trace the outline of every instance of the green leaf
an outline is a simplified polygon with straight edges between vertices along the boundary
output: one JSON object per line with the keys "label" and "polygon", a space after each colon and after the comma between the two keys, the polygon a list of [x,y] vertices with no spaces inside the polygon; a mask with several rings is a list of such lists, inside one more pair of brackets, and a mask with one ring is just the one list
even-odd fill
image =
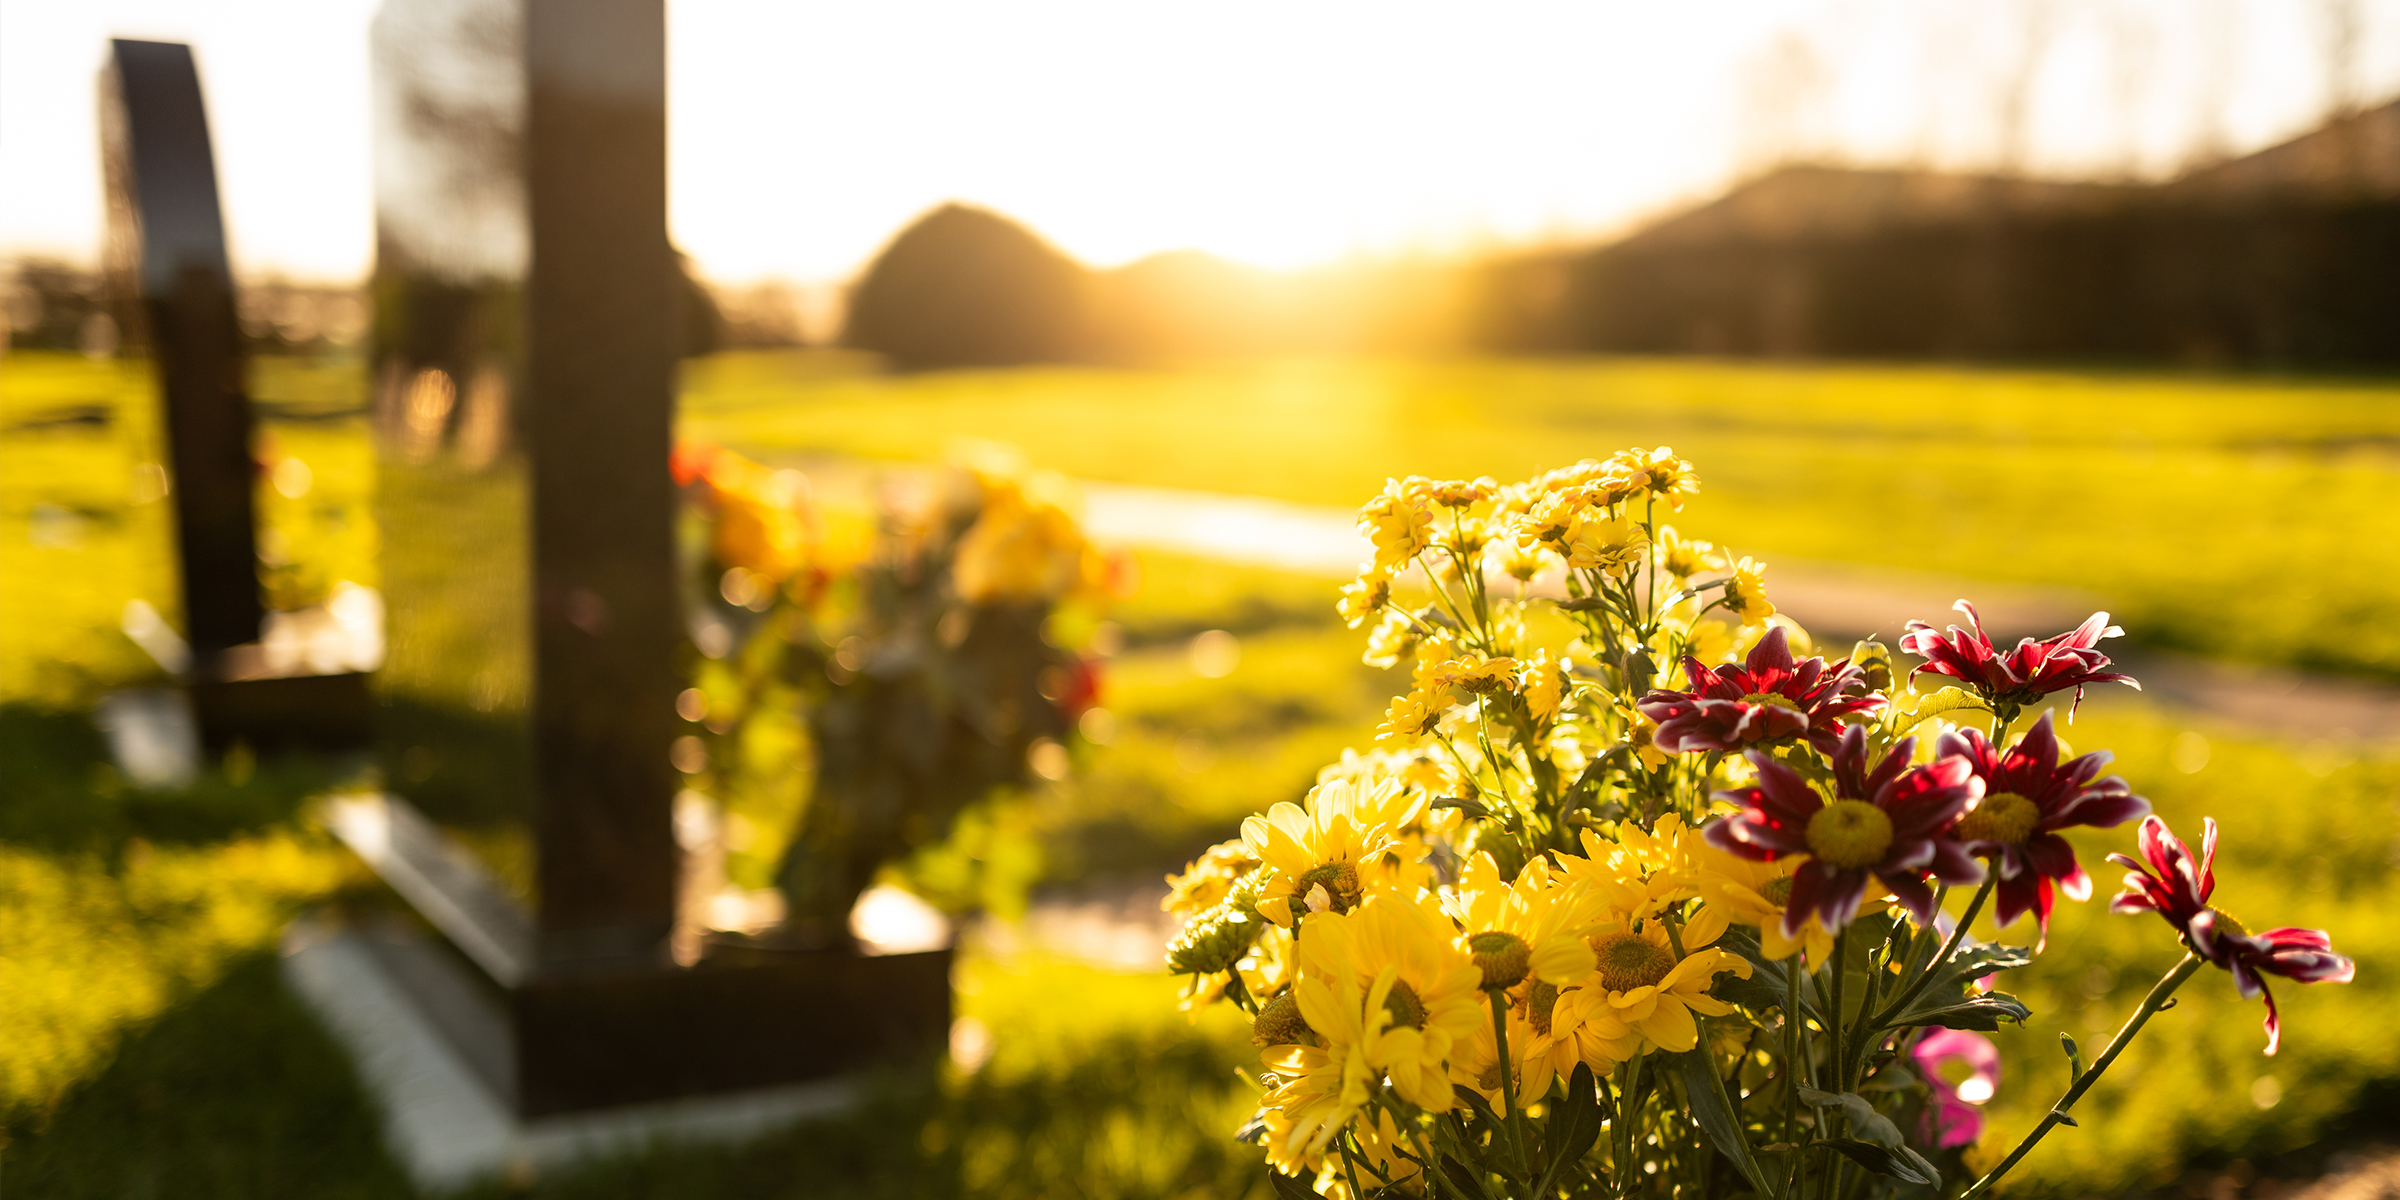
{"label": "green leaf", "polygon": [[1834,1094],[1803,1086],[1795,1090],[1802,1102],[1818,1107],[1840,1107],[1847,1116],[1850,1132],[1878,1146],[1893,1147],[1905,1145],[1897,1126],[1875,1109],[1871,1102],[1856,1093],[1846,1092]]}
{"label": "green leaf", "polygon": [[1554,1104],[1545,1124],[1542,1144],[1549,1163],[1532,1195],[1549,1196],[1566,1171],[1581,1161],[1596,1143],[1602,1131],[1603,1118],[1598,1100],[1595,1077],[1588,1064],[1578,1063],[1567,1083],[1564,1097]]}
{"label": "green leaf", "polygon": [[1471,819],[1491,819],[1493,814],[1477,800],[1469,797],[1452,797],[1436,800],[1429,807],[1433,809],[1455,808],[1460,810]]}
{"label": "green leaf", "polygon": [[1846,1139],[1824,1139],[1815,1144],[1828,1146],[1873,1172],[1923,1186],[1938,1187],[1940,1183],[1939,1171],[1918,1153],[1904,1145],[1897,1148],[1888,1148],[1865,1141]]}
{"label": "green leaf", "polygon": [[1932,996],[1922,997],[1897,1019],[1897,1025],[1936,1026],[1960,1030],[1996,1031],[2003,1020],[2022,1024],[2030,1014],[2029,1008],[2011,995],[1995,992],[1945,1003]]}
{"label": "green leaf", "polygon": [[1982,700],[1970,692],[1956,686],[1948,686],[1922,697],[1913,710],[1897,717],[1893,729],[1894,736],[1905,733],[1925,721],[1937,716],[1967,708],[1986,710]]}
{"label": "green leaf", "polygon": [[[1718,939],[1716,946],[1738,955],[1751,964],[1753,971],[1750,983],[1758,984],[1772,993],[1764,1007],[1781,1009],[1788,994],[1788,966],[1794,959],[1770,960],[1763,953],[1756,930],[1736,924]],[[1821,1016],[1812,982],[1804,973],[1801,1004],[1808,1017]]]}
{"label": "green leaf", "polygon": [[1270,1175],[1274,1191],[1279,1200],[1320,1200],[1312,1188],[1295,1177],[1271,1170]]}
{"label": "green leaf", "polygon": [[1502,1123],[1501,1118],[1482,1096],[1471,1088],[1458,1087],[1453,1089],[1454,1096],[1466,1106],[1473,1110],[1477,1117],[1488,1126],[1497,1129]]}
{"label": "green leaf", "polygon": [[1708,1040],[1704,1025],[1695,1050],[1672,1055],[1680,1067],[1687,1097],[1695,1117],[1721,1154],[1733,1162],[1762,1198],[1772,1195],[1772,1189],[1754,1158],[1730,1098],[1707,1050]]}

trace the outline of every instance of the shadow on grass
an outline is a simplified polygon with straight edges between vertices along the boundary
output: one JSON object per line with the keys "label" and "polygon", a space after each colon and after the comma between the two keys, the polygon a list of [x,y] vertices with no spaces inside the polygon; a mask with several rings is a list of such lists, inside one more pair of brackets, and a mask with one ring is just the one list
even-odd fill
{"label": "shadow on grass", "polygon": [[113,766],[106,741],[87,714],[21,704],[0,705],[0,840],[47,851],[100,852],[113,858],[131,839],[179,843],[211,843],[290,821],[309,797],[320,794],[343,778],[343,768],[334,760],[302,754],[268,756],[238,780],[208,769],[186,787],[164,790],[141,789],[128,784]]}
{"label": "shadow on grass", "polygon": [[[671,1149],[472,1189],[471,1197],[637,1198],[1162,1196],[1265,1196],[1267,1181],[1255,1149],[1233,1142],[1219,1110],[1237,1081],[1225,1048],[1180,1028],[1166,1034],[1105,1036],[1074,1046],[1072,1054],[1000,1075],[883,1081],[857,1111],[737,1147]],[[111,1064],[80,1087],[44,1121],[20,1120],[0,1154],[0,1195],[72,1198],[401,1198],[415,1193],[381,1146],[378,1119],[343,1054],[283,986],[276,959],[264,954],[239,965],[214,986],[123,1044]]]}
{"label": "shadow on grass", "polygon": [[297,1198],[406,1197],[413,1193],[380,1147],[374,1112],[355,1084],[347,1058],[285,990],[274,957],[258,956],[238,965],[214,986],[122,1044],[110,1065],[81,1086],[44,1121],[12,1128],[0,1175],[0,1195],[60,1198],[176,1198],[182,1200]]}

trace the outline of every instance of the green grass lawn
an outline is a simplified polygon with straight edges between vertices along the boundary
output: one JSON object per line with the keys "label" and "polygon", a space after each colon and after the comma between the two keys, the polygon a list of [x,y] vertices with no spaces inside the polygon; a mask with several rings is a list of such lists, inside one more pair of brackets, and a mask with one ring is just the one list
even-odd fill
{"label": "green grass lawn", "polygon": [[[2392,526],[2400,389],[2390,385],[1657,362],[1278,364],[1160,373],[1038,370],[883,378],[824,355],[729,356],[694,366],[686,429],[756,453],[933,458],[949,435],[1016,441],[1039,464],[1090,477],[1354,505],[1392,473],[1504,475],[1636,442],[1674,444],[1708,480],[1684,525],[1743,549],[2091,587],[2146,640],[2214,654],[2391,675],[2400,563]],[[279,988],[271,948],[280,923],[313,902],[374,896],[375,886],[300,815],[324,770],[289,761],[168,794],[131,789],[114,775],[84,711],[98,691],[153,672],[114,627],[127,598],[172,606],[165,503],[143,490],[141,465],[160,457],[139,366],[18,353],[0,362],[0,946],[0,1195],[405,1195],[342,1058]],[[2246,920],[2324,926],[2363,966],[2352,987],[2284,988],[2284,1054],[2264,1060],[2258,1010],[2218,975],[2197,980],[2011,1186],[2083,1195],[2172,1182],[2188,1165],[2265,1160],[2360,1125],[2359,1097],[2400,1080],[2400,1038],[2387,1021],[2400,928],[2391,921],[2400,767],[2387,752],[2344,764],[2211,728],[2207,767],[2189,775],[2170,766],[2184,724],[2113,688],[2068,733],[2079,748],[2114,747],[2122,770],[2187,835],[2207,813],[2225,824],[2222,895]],[[1249,1052],[1223,1012],[1195,1029],[1171,1012],[1172,981],[1045,960],[969,958],[959,1004],[999,1033],[997,1055],[979,1074],[891,1080],[861,1113],[737,1150],[664,1153],[528,1185],[550,1196],[975,1195],[1264,1195],[1252,1150],[1229,1141],[1248,1090],[1232,1073]],[[1126,634],[1105,694],[1118,734],[1031,809],[1049,884],[1153,878],[1266,804],[1295,797],[1344,746],[1365,746],[1395,677],[1357,664],[1359,637],[1333,620],[1331,581],[1149,553],[1143,591],[1114,614]],[[2107,916],[2098,902],[2061,911],[2048,958],[2007,987],[2034,1006],[1996,1100],[1996,1140],[2034,1121],[2063,1086],[2062,1030],[2095,1047],[2175,952],[2163,923]],[[301,498],[261,492],[292,559],[287,587],[376,578],[361,423],[312,415],[356,403],[355,365],[269,361],[257,373],[275,451],[310,463],[314,484]],[[1240,637],[1241,664],[1223,680],[1198,677],[1184,647],[1211,627]],[[2114,880],[2098,856],[2131,843],[2120,830],[2080,841],[2105,899]]]}
{"label": "green grass lawn", "polygon": [[1920,366],[1812,366],[1672,360],[1284,361],[1157,372],[1059,368],[896,376],[858,373],[823,355],[744,354],[697,363],[687,376],[686,430],[759,453],[822,452],[907,460],[941,454],[945,437],[1015,443],[1041,464],[1091,479],[1251,493],[1354,508],[1391,475],[1524,478],[1539,469],[1633,445],[1669,444],[1697,464],[1704,484],[1684,523],[1706,527],[1744,552],[1924,569],[1995,581],[2076,586],[2103,596],[2137,640],[2200,654],[2400,678],[2400,382],[2018,371]]}

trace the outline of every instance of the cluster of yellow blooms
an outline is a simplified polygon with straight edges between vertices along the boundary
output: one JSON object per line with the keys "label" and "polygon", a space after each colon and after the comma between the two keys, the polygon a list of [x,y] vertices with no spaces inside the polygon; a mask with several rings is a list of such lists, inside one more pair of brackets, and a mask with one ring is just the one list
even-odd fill
{"label": "cluster of yellow blooms", "polygon": [[[1167,956],[1191,1009],[1223,999],[1251,1013],[1264,1096],[1244,1138],[1261,1142],[1287,1196],[1302,1176],[1327,1196],[1724,1195],[1727,1163],[1759,1197],[1853,1200],[1892,1193],[1875,1175],[1964,1200],[1982,1195],[2052,1127],[2201,964],[2225,967],[2244,996],[2266,996],[2265,978],[2347,982],[2355,968],[2322,931],[2280,927],[2256,933],[2211,907],[2213,824],[2196,859],[2098,752],[2070,758],[2046,711],[2011,740],[2015,719],[2044,696],[2132,678],[2109,668],[2106,612],[2057,637],[1998,647],[1963,600],[1970,629],[1911,622],[1900,647],[1925,661],[1906,677],[1872,640],[1829,664],[1767,597],[1763,566],[1662,523],[1698,485],[1689,465],[1663,447],[1579,463],[1526,482],[1394,480],[1359,513],[1375,557],[1341,593],[1338,612],[1368,635],[1369,664],[1412,667],[1367,753],[1347,752],[1299,803],[1279,803],[1174,878],[1166,906],[1185,921]],[[1983,983],[2039,953],[1966,938],[1988,900],[2003,927],[2031,915],[2045,933],[2054,898],[2088,899],[2092,886],[2060,830],[2139,821],[2143,857],[2112,909],[2164,916],[2189,951],[2088,1069],[2069,1041],[2075,1083],[2042,1125],[1971,1186],[1960,1174],[1997,1076],[1998,1051],[1980,1035],[2031,1010]],[[1966,1062],[1982,1084],[1973,1096],[1941,1071]],[[1979,889],[1946,925],[1948,888]],[[1909,679],[1928,673],[1957,683],[1920,695]],[[2268,1053],[2281,1032],[2269,997]],[[1988,716],[1988,733],[1950,720]]]}
{"label": "cluster of yellow blooms", "polygon": [[[1625,789],[1594,785],[1626,759],[1663,769],[1650,724],[1632,706],[1650,680],[1625,660],[1719,662],[1752,646],[1772,626],[1762,567],[1654,520],[1699,486],[1689,465],[1664,448],[1579,463],[1528,482],[1393,480],[1359,514],[1376,557],[1341,594],[1338,611],[1353,629],[1370,623],[1368,663],[1413,662],[1411,689],[1391,702],[1374,751],[1328,768],[1303,804],[1280,803],[1176,877],[1166,906],[1187,920],[1170,962],[1190,977],[1187,1008],[1225,997],[1252,1007],[1267,1070],[1258,1134],[1271,1164],[1337,1194],[1360,1166],[1378,1184],[1416,1188],[1423,1133],[1374,1098],[1387,1093],[1427,1113],[1456,1108],[1467,1090],[1490,1109],[1537,1103],[1579,1063],[1604,1077],[1646,1053],[1693,1051],[1708,1019],[1735,1013],[1709,992],[1720,976],[1750,977],[1750,963],[1716,945],[1731,926],[1748,926],[1777,960],[1824,933],[1786,939],[1779,929],[1792,863],[1751,863],[1704,844],[1692,824],[1695,777],[1655,790],[1649,812],[1628,812]],[[1575,621],[1579,635],[1560,652],[1530,644],[1527,603],[1545,594]],[[1331,1150],[1346,1129],[1362,1161],[1346,1168]],[[1413,583],[1433,602],[1412,611],[1394,600]],[[1718,1040],[1737,1047],[1751,1030],[1728,1026]],[[1692,583],[1712,571],[1727,578],[1709,590]]]}

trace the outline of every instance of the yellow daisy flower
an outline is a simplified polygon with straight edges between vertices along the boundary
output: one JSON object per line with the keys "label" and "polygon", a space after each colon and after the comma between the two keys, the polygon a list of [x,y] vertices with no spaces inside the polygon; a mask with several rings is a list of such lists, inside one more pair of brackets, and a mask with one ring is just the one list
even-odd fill
{"label": "yellow daisy flower", "polygon": [[1730,566],[1723,554],[1711,542],[1684,537],[1672,525],[1660,524],[1653,545],[1656,564],[1670,575],[1687,580],[1704,573],[1725,571]]}
{"label": "yellow daisy flower", "polygon": [[1365,1058],[1362,1043],[1355,1039],[1326,1046],[1294,1045],[1271,1047],[1261,1057],[1277,1081],[1262,1097],[1260,1113],[1265,1133],[1262,1141],[1270,1167],[1287,1175],[1314,1176],[1325,1161],[1327,1147],[1368,1103],[1377,1073]]}
{"label": "yellow daisy flower", "polygon": [[1553,660],[1548,650],[1538,650],[1530,658],[1523,660],[1519,668],[1517,686],[1535,720],[1539,722],[1549,721],[1557,715],[1564,692],[1563,664]]}
{"label": "yellow daisy flower", "polygon": [[1475,959],[1485,987],[1512,988],[1529,976],[1558,985],[1574,984],[1595,970],[1595,958],[1583,935],[1603,916],[1594,897],[1552,872],[1545,857],[1530,860],[1513,883],[1502,880],[1493,856],[1478,850],[1464,861],[1456,886],[1445,891],[1444,907],[1460,927],[1459,945]]}
{"label": "yellow daisy flower", "polygon": [[1600,966],[1580,991],[1604,996],[1608,1007],[1650,1045],[1670,1053],[1691,1050],[1697,1043],[1698,1027],[1693,1015],[1720,1016],[1733,1012],[1731,1007],[1706,995],[1717,974],[1730,971],[1745,979],[1752,973],[1748,962],[1714,947],[1690,948],[1679,958],[1662,922],[1650,921],[1639,932],[1625,927],[1596,935],[1590,940]]}
{"label": "yellow daisy flower", "polygon": [[1628,482],[1668,501],[1674,509],[1680,511],[1683,496],[1697,491],[1700,483],[1690,463],[1675,456],[1669,447],[1661,446],[1649,451],[1629,449],[1612,456],[1606,465],[1613,476],[1625,478]]}
{"label": "yellow daisy flower", "polygon": [[1804,949],[1809,963],[1829,962],[1834,938],[1812,917],[1797,940],[1785,937],[1780,928],[1794,873],[1806,860],[1806,856],[1788,856],[1773,862],[1752,862],[1701,843],[1696,853],[1698,890],[1705,910],[1714,910],[1732,922],[1758,928],[1762,952],[1771,960],[1780,960]]}
{"label": "yellow daisy flower", "polygon": [[1511,1027],[1511,1047],[1520,1063],[1519,1095],[1530,1098],[1548,1095],[1553,1080],[1569,1076],[1578,1062],[1589,1064],[1594,1072],[1605,1075],[1639,1049],[1640,1036],[1586,975],[1586,985],[1562,988],[1538,979],[1528,980],[1511,1000],[1522,1017],[1526,1035],[1520,1047],[1516,1024]]}
{"label": "yellow daisy flower", "polygon": [[1256,910],[1277,925],[1290,926],[1296,914],[1304,912],[1347,912],[1365,896],[1360,861],[1388,850],[1392,840],[1389,828],[1360,819],[1359,809],[1377,810],[1387,800],[1381,793],[1396,786],[1388,781],[1363,787],[1347,780],[1317,785],[1308,795],[1306,808],[1286,802],[1275,805],[1266,814],[1250,816],[1243,824],[1243,843],[1271,874]]}
{"label": "yellow daisy flower", "polygon": [[1735,565],[1733,577],[1724,585],[1724,607],[1735,615],[1747,626],[1761,626],[1777,612],[1767,595],[1764,582],[1765,564],[1745,556]]}
{"label": "yellow daisy flower", "polygon": [[1171,892],[1160,902],[1162,910],[1181,919],[1187,920],[1221,902],[1240,878],[1258,867],[1259,861],[1243,841],[1237,838],[1211,847],[1190,863],[1182,874],[1166,876]]}
{"label": "yellow daisy flower", "polygon": [[1647,549],[1648,539],[1640,524],[1628,518],[1586,514],[1578,517],[1559,540],[1559,549],[1571,568],[1617,572],[1631,569],[1640,562]]}
{"label": "yellow daisy flower", "polygon": [[1370,565],[1353,582],[1342,587],[1337,605],[1337,613],[1349,628],[1358,628],[1367,620],[1386,609],[1390,602],[1392,578],[1389,569]]}
{"label": "yellow daisy flower", "polygon": [[1365,665],[1388,669],[1416,651],[1422,639],[1422,633],[1406,614],[1396,610],[1387,609],[1381,622],[1369,633],[1367,648],[1361,659]]}
{"label": "yellow daisy flower", "polygon": [[1451,705],[1448,688],[1420,689],[1394,698],[1389,704],[1384,722],[1376,729],[1377,741],[1412,738],[1431,732]]}
{"label": "yellow daisy flower", "polygon": [[1370,895],[1352,912],[1312,915],[1299,938],[1299,978],[1295,988],[1300,1009],[1310,1026],[1335,1047],[1353,1041],[1403,1100],[1429,1111],[1445,1111],[1454,1101],[1446,1067],[1454,1049],[1489,1017],[1480,989],[1481,973],[1471,958],[1452,944],[1450,924],[1430,897],[1405,898],[1394,894]]}
{"label": "yellow daisy flower", "polygon": [[1406,481],[1388,479],[1384,491],[1361,508],[1357,521],[1360,531],[1368,537],[1376,552],[1375,566],[1388,569],[1403,567],[1433,544],[1433,510],[1425,491],[1428,481],[1414,475]]}

